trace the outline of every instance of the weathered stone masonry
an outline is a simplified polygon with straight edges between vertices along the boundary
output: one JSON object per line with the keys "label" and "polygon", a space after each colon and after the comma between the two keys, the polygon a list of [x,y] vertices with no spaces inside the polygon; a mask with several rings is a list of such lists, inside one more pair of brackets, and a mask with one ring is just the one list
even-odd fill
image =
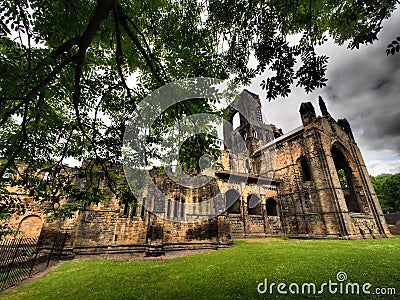
{"label": "weathered stone masonry", "polygon": [[[285,134],[273,125],[267,128],[263,123],[260,100],[257,95],[244,91],[236,104],[228,107],[228,120],[232,123],[235,114],[240,113],[240,124],[238,128],[224,127],[226,148],[219,159],[223,167],[217,170],[212,181],[205,186],[194,190],[183,188],[171,181],[165,174],[155,172],[152,176],[166,196],[182,204],[173,207],[167,201],[164,207],[152,207],[173,220],[165,220],[141,207],[130,207],[115,200],[88,207],[85,211],[76,213],[75,219],[50,223],[44,227],[59,227],[71,233],[70,250],[77,254],[93,254],[143,252],[159,254],[169,250],[227,247],[233,238],[279,236],[283,235],[304,238],[331,238],[354,239],[391,237],[389,231],[358,146],[355,141],[349,124],[346,119],[334,120],[320,97],[319,104],[322,116],[317,116],[312,103],[302,103],[300,109],[302,125]],[[189,223],[173,222],[175,214],[185,213],[184,204],[202,201],[221,192],[229,209],[208,221]],[[240,147],[240,138],[245,141],[247,155],[243,155],[234,147]],[[202,211],[190,211],[194,215],[202,215]],[[150,194],[145,201],[151,201]],[[228,178],[232,179],[227,188]],[[271,159],[275,152],[277,158]],[[263,145],[260,140],[267,141]]]}

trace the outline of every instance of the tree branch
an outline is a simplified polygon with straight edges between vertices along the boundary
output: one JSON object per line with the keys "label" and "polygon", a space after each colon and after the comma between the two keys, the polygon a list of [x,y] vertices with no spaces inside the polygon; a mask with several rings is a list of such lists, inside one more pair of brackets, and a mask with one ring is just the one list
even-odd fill
{"label": "tree branch", "polygon": [[86,28],[84,32],[79,39],[79,52],[85,53],[87,49],[91,43],[95,35],[99,29],[101,22],[106,19],[114,4],[114,0],[98,0],[94,11]]}
{"label": "tree branch", "polygon": [[123,56],[121,40],[121,36],[118,12],[116,8],[117,7],[114,7],[113,12],[115,24],[116,36],[117,43],[116,52],[116,60],[118,73],[125,88],[127,92],[129,98],[132,103],[132,105],[134,101],[131,93],[129,88],[126,83],[126,81],[123,74],[121,66],[121,63],[123,63]]}
{"label": "tree branch", "polygon": [[[68,40],[59,46],[58,48],[51,52],[50,57],[50,58],[55,59],[57,58],[64,53],[69,51],[72,47],[78,44],[78,39],[79,38],[75,37]],[[47,59],[45,59],[38,63],[34,70],[37,71],[41,69],[46,63]]]}
{"label": "tree branch", "polygon": [[28,103],[25,103],[25,106],[23,119],[21,124],[22,130],[22,137],[17,148],[12,154],[10,158],[8,158],[6,163],[2,169],[0,171],[0,178],[3,178],[4,175],[7,171],[10,166],[14,164],[14,159],[18,156],[22,149],[24,144],[28,139],[26,128],[28,119],[28,114],[29,108]]}
{"label": "tree branch", "polygon": [[73,103],[79,127],[83,133],[85,132],[82,124],[79,109],[79,103],[81,92],[80,81],[83,73],[82,70],[85,57],[87,49],[91,43],[100,26],[101,22],[107,17],[114,4],[114,0],[98,0],[96,7],[84,32],[79,39],[78,45],[79,49],[77,55],[77,62],[75,72],[75,83],[73,97]]}
{"label": "tree branch", "polygon": [[151,58],[146,51],[146,50],[141,44],[136,34],[132,32],[132,31],[129,27],[127,22],[128,18],[125,14],[120,6],[117,6],[117,7],[120,23],[123,28],[139,51],[142,55],[145,60],[147,65],[149,68],[151,72],[155,77],[161,84],[165,84],[165,81],[160,77],[158,68],[155,66]]}
{"label": "tree branch", "polygon": [[32,97],[50,82],[54,79],[57,74],[66,66],[73,61],[76,57],[76,55],[69,57],[54,68],[55,69],[51,72],[37,85],[24,97],[23,97],[21,102],[19,103],[13,108],[7,112],[5,112],[0,122],[0,127],[4,125],[10,117],[14,114],[21,108],[22,108],[25,103],[29,103],[30,102]]}

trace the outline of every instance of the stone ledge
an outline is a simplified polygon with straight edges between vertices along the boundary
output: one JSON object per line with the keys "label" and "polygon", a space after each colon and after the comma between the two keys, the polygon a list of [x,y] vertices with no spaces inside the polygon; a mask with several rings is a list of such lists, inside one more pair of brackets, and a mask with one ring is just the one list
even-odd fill
{"label": "stone ledge", "polygon": [[400,235],[400,225],[389,225],[388,227],[389,231],[392,235]]}
{"label": "stone ledge", "polygon": [[196,250],[205,249],[214,249],[227,248],[231,246],[232,242],[216,242],[196,242],[174,243],[146,244],[127,245],[111,246],[93,246],[83,247],[85,246],[76,247],[72,250],[75,256],[85,256],[87,257],[95,255],[95,256],[102,255],[139,255],[144,256],[144,254],[151,256],[157,256],[162,255],[170,251]]}

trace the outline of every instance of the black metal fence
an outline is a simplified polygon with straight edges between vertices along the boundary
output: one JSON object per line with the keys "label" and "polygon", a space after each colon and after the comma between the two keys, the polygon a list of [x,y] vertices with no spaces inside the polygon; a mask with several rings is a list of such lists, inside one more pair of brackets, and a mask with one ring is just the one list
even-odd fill
{"label": "black metal fence", "polygon": [[12,239],[8,239],[0,242],[0,291],[6,289],[31,276],[43,270],[59,261],[67,237],[66,233],[55,232],[47,233],[42,233],[38,238],[27,238],[21,237]]}

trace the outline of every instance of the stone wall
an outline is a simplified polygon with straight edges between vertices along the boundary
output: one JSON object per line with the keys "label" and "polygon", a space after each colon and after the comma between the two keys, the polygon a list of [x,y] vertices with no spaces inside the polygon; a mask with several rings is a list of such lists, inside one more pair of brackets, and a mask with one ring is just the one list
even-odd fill
{"label": "stone wall", "polygon": [[391,234],[400,235],[400,224],[398,224],[400,221],[400,212],[395,212],[397,213],[393,213],[385,214],[384,216],[386,221],[388,225],[389,230]]}
{"label": "stone wall", "polygon": [[[224,149],[218,161],[220,165],[206,185],[196,188],[183,186],[156,169],[150,171],[152,181],[165,199],[154,202],[157,196],[154,190],[146,189],[143,198],[149,211],[143,207],[129,207],[113,198],[109,202],[87,207],[84,211],[78,212],[70,219],[60,220],[43,225],[46,230],[61,230],[69,233],[68,248],[77,255],[103,255],[121,253],[145,253],[149,255],[158,255],[168,251],[191,249],[228,247],[231,243],[231,238],[278,236],[283,235],[302,238],[330,238],[353,239],[391,237],[390,233],[363,160],[346,119],[335,121],[320,98],[321,116],[317,116],[312,103],[303,103],[300,108],[301,126],[286,134],[271,125],[275,142],[270,141],[268,127],[262,123],[260,99],[248,92],[244,92],[248,103],[243,109],[248,118],[257,118],[251,123],[241,116],[241,125],[235,129],[229,127],[225,137],[232,137],[226,143],[234,148],[238,139],[244,139],[247,153],[236,149]],[[38,234],[44,221],[44,206],[38,206],[28,197],[24,197],[28,209],[24,215],[13,217],[9,224],[28,236]],[[225,211],[217,211],[219,203],[208,201],[216,196],[226,207]],[[232,119],[236,111],[232,105],[227,116]],[[265,144],[260,143],[259,137],[268,138]],[[208,176],[211,174],[194,174],[198,176]],[[210,215],[218,215],[211,218],[204,218]],[[203,203],[207,206],[194,205]]]}
{"label": "stone wall", "polygon": [[396,225],[400,220],[400,212],[395,212],[397,213],[393,213],[385,214],[384,216],[386,221],[388,225]]}
{"label": "stone wall", "polygon": [[24,189],[20,188],[13,187],[9,190],[19,195],[17,201],[21,202],[21,207],[20,211],[16,214],[12,215],[9,219],[4,222],[6,227],[13,230],[21,236],[31,238],[35,238],[39,236],[46,218],[45,210],[48,208],[48,203],[40,204],[36,202],[30,197],[28,195],[24,195]]}

